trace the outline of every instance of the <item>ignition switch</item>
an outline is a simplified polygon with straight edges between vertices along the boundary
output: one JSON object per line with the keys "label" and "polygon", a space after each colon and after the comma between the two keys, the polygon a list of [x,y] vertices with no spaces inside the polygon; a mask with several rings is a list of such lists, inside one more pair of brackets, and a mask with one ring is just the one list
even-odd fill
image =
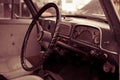
{"label": "ignition switch", "polygon": [[108,61],[103,65],[103,69],[107,74],[109,72],[114,73],[115,71],[115,66],[110,63]]}

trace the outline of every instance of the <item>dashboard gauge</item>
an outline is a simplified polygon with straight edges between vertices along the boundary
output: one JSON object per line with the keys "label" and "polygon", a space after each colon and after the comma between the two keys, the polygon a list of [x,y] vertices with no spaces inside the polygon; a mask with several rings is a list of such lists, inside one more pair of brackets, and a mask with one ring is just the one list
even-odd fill
{"label": "dashboard gauge", "polygon": [[83,40],[85,42],[90,42],[91,44],[92,40],[92,34],[87,30],[83,30],[76,38],[76,40]]}
{"label": "dashboard gauge", "polygon": [[99,39],[100,35],[99,37],[100,33],[99,30],[96,28],[88,26],[76,26],[74,30],[73,31],[72,38],[76,40],[76,41],[80,41],[90,44],[92,44],[95,45],[93,44],[98,45],[100,42],[100,37]]}
{"label": "dashboard gauge", "polygon": [[76,27],[73,33],[73,38],[76,39],[81,33],[84,29],[79,27],[80,26]]}
{"label": "dashboard gauge", "polygon": [[100,40],[99,36],[96,36],[94,39],[94,43],[97,44],[101,43],[100,42]]}

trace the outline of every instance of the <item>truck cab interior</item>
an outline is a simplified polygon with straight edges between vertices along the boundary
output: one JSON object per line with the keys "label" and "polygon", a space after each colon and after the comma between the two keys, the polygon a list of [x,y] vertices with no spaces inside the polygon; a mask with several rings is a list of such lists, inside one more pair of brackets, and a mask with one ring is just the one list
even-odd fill
{"label": "truck cab interior", "polygon": [[119,80],[119,68],[120,38],[120,1],[118,0],[0,0],[0,58],[0,80]]}

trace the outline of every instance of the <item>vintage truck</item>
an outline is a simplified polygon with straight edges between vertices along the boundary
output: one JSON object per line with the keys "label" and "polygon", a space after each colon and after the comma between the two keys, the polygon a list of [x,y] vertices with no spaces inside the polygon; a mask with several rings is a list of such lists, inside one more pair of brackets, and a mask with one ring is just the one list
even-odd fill
{"label": "vintage truck", "polygon": [[[118,0],[17,0],[1,0],[0,3],[0,43],[0,80],[119,80],[119,65],[120,43],[120,13],[119,9],[120,1]],[[117,3],[117,8],[116,6]]]}

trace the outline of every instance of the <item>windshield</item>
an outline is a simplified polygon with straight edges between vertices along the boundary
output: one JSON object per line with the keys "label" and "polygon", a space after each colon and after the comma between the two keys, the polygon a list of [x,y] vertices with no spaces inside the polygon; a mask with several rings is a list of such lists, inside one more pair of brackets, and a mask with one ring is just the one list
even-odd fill
{"label": "windshield", "polygon": [[[103,18],[106,19],[103,11],[100,4],[99,0],[33,0],[35,6],[38,10],[46,4],[50,2],[52,2],[54,3],[58,6],[60,11],[62,15],[67,15],[80,16],[78,15],[83,16],[87,16],[99,18]],[[29,10],[24,2],[24,0],[1,0],[0,3],[0,18],[22,18],[20,17],[28,18],[26,17],[30,18],[32,17],[30,12],[29,11]],[[118,16],[120,16],[120,0],[111,0],[114,2],[115,8],[118,13]],[[44,14],[44,16],[55,16],[55,12],[54,9],[51,8],[47,10]]]}
{"label": "windshield", "polygon": [[[34,0],[35,5],[38,9],[42,7],[44,5],[50,2],[53,2],[57,4],[59,8],[62,15],[83,15],[97,17],[106,19],[105,18],[105,16],[103,11],[100,5],[99,0]],[[51,15],[55,14],[51,12],[54,12],[52,10],[54,9],[51,9],[47,11],[46,14],[48,15],[52,14]],[[46,16],[45,14],[44,16]]]}
{"label": "windshield", "polygon": [[120,0],[113,0],[113,3],[114,7],[116,10],[118,14],[119,19],[120,17]]}

